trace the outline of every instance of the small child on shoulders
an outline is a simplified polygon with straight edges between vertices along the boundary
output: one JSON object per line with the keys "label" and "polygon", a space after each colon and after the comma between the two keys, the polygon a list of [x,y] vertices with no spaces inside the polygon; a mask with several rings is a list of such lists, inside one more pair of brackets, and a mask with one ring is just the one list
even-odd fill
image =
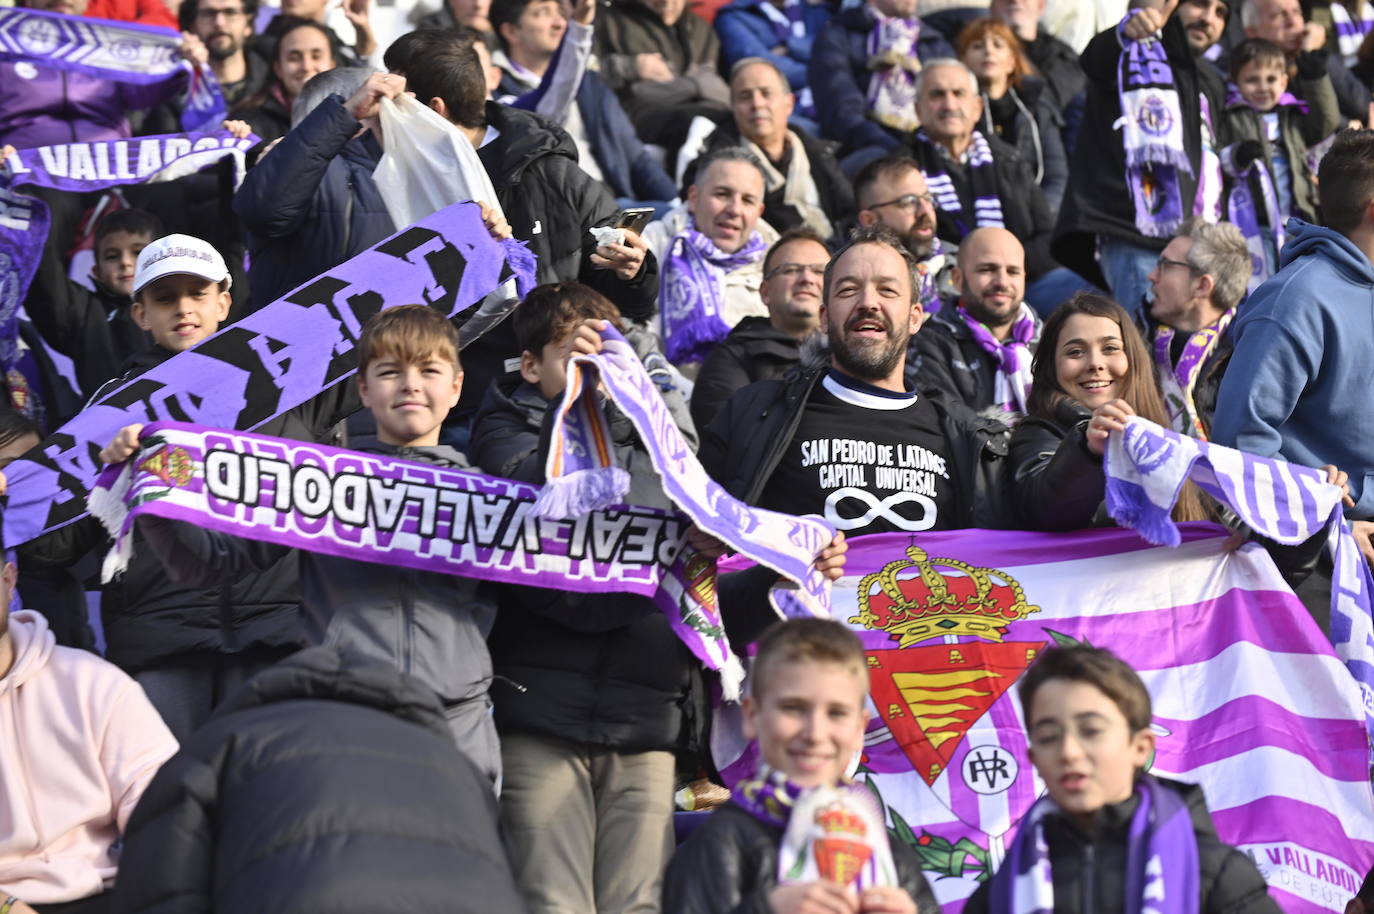
{"label": "small child on shoulders", "polygon": [[759,641],[743,708],[747,735],[757,740],[761,759],[757,778],[736,785],[730,802],[716,810],[675,853],[665,878],[663,914],[696,914],[707,911],[788,914],[811,911],[850,914],[934,914],[939,910],[914,849],[900,843],[889,844],[885,827],[867,829],[875,859],[890,853],[897,884],[871,884],[861,890],[823,878],[804,881],[789,881],[792,857],[783,855],[784,835],[791,832],[793,810],[806,808],[808,792],[846,786],[845,770],[861,749],[867,722],[868,670],[864,650],[857,637],[840,623],[818,619],[793,619],[773,625]]}

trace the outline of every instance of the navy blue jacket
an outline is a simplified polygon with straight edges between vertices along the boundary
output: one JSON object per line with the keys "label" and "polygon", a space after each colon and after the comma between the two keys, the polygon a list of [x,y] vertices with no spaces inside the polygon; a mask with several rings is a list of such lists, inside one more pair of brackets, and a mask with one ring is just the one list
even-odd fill
{"label": "navy blue jacket", "polygon": [[392,234],[396,230],[371,175],[382,153],[371,133],[353,140],[362,124],[345,109],[343,98],[335,94],[324,101],[250,170],[234,199],[234,207],[247,233],[251,263],[249,278],[255,308],[270,303],[297,286],[355,256]]}
{"label": "navy blue jacket", "polygon": [[[793,91],[797,92],[808,85],[807,67],[812,55],[813,43],[836,12],[831,2],[803,2],[802,7],[803,37],[789,36],[785,41],[779,39],[775,27],[761,7],[771,0],[733,0],[717,12],[714,25],[721,43],[723,70],[728,73],[735,63],[745,58],[758,57],[770,61],[786,76]],[[785,48],[785,53],[775,53],[778,47]]]}
{"label": "navy blue jacket", "polygon": [[[875,22],[866,6],[845,10],[836,15],[816,39],[809,67],[809,78],[823,137],[843,143],[842,155],[867,147],[878,146],[894,152],[900,144],[899,135],[868,118],[866,97],[869,80],[867,41]],[[932,28],[923,28],[917,42],[917,57],[923,61],[957,56],[945,39]]]}

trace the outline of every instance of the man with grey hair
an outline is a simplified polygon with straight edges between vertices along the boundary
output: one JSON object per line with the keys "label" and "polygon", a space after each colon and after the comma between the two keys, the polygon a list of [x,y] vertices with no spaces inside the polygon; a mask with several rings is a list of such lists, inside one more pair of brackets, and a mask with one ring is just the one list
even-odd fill
{"label": "man with grey hair", "polygon": [[937,213],[936,232],[940,239],[957,245],[977,227],[1004,227],[1023,242],[1028,283],[1025,299],[1038,310],[1049,310],[1085,283],[1066,271],[1059,271],[1048,250],[1054,224],[1047,202],[1028,163],[997,136],[986,136],[977,128],[984,106],[974,74],[961,62],[949,57],[926,62],[917,82],[916,108],[922,125],[910,139],[911,153],[924,173]]}
{"label": "man with grey hair", "polygon": [[854,199],[850,182],[836,162],[831,145],[789,122],[796,100],[782,71],[770,61],[758,56],[739,60],[730,71],[730,86],[733,121],[721,124],[706,140],[706,150],[743,145],[765,165],[765,220],[779,232],[804,225],[828,238],[839,235],[840,222],[854,211]]}
{"label": "man with grey hair", "polygon": [[661,282],[659,301],[662,337],[667,358],[679,367],[696,366],[744,317],[768,315],[758,293],[763,280],[762,263],[769,246],[778,239],[778,233],[762,220],[765,192],[765,170],[757,157],[743,147],[735,146],[711,151],[698,160],[695,181],[688,190],[686,204],[675,207],[662,219],[646,227],[643,240],[659,259]]}
{"label": "man with grey hair", "polygon": [[1196,217],[1185,222],[1176,236],[1169,241],[1148,278],[1153,294],[1147,305],[1149,319],[1142,319],[1142,331],[1152,344],[1157,372],[1173,429],[1179,433],[1208,439],[1222,378],[1232,354],[1233,340],[1228,330],[1247,287],[1252,257],[1240,229],[1229,223],[1212,224]]}
{"label": "man with grey hair", "polygon": [[1291,91],[1301,99],[1299,72],[1306,79],[1317,80],[1323,71],[1330,77],[1343,118],[1363,123],[1367,121],[1371,96],[1370,90],[1347,67],[1341,55],[1328,51],[1326,30],[1319,24],[1306,20],[1299,0],[1246,0],[1240,6],[1241,22],[1247,37],[1267,39],[1282,48],[1288,63]]}

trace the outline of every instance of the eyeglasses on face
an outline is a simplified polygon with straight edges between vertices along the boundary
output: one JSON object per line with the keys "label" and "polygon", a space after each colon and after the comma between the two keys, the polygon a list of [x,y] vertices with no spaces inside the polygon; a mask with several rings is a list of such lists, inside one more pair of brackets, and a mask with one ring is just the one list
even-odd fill
{"label": "eyeglasses on face", "polygon": [[933,196],[928,193],[923,194],[906,194],[893,200],[872,204],[866,208],[873,210],[890,206],[896,206],[908,211],[913,211],[921,204],[934,208],[935,204]]}
{"label": "eyeglasses on face", "polygon": [[802,264],[789,262],[777,266],[767,272],[764,278],[768,280],[780,275],[791,278],[800,277],[803,272],[808,272],[818,277],[823,277],[827,264],[822,263],[816,264]]}

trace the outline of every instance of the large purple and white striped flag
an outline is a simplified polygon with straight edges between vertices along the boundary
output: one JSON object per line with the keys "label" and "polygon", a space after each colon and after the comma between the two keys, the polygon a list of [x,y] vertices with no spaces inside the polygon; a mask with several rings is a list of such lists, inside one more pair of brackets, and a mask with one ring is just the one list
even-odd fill
{"label": "large purple and white striped flag", "polygon": [[[1045,646],[1079,640],[1110,648],[1139,670],[1153,697],[1158,749],[1151,768],[1158,775],[1203,786],[1221,838],[1251,855],[1286,912],[1342,911],[1374,860],[1374,813],[1362,692],[1355,679],[1259,545],[1226,551],[1224,527],[1186,523],[1176,548],[1153,546],[1130,531],[1117,529],[1051,534],[973,530],[918,535],[885,534],[851,540],[846,575],[832,590],[832,611],[858,632],[868,652],[872,691],[869,728],[859,774],[881,795],[894,836],[918,849],[943,908],[950,913],[1001,863],[1018,822],[1044,788],[1029,761],[1015,681]],[[724,721],[714,736],[716,759],[729,780],[752,772],[752,752]]]}

